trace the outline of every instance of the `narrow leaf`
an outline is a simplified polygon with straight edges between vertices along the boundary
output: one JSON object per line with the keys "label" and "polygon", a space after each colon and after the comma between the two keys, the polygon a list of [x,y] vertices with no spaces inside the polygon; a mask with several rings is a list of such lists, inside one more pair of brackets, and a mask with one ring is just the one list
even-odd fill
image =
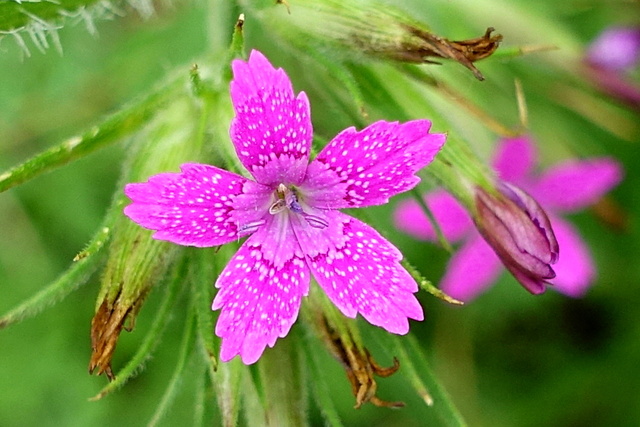
{"label": "narrow leaf", "polygon": [[120,139],[133,133],[139,129],[159,110],[162,105],[172,98],[176,89],[180,89],[184,83],[184,76],[171,79],[158,90],[112,115],[103,122],[80,135],[69,139],[0,174],[0,193],[63,165],[83,157]]}
{"label": "narrow leaf", "polygon": [[310,425],[307,415],[306,387],[304,385],[305,372],[304,361],[300,356],[299,347],[294,344],[299,342],[300,337],[292,330],[287,337],[278,341],[277,345],[265,352],[258,363],[266,416],[267,426],[284,427],[289,426],[293,427]]}
{"label": "narrow leaf", "polygon": [[402,264],[403,266],[417,282],[422,289],[429,293],[446,302],[457,305],[462,305],[465,303],[458,300],[446,294],[441,290],[433,285],[430,281],[423,277],[414,266],[409,263],[406,259],[402,259]]}
{"label": "narrow leaf", "polygon": [[151,420],[148,424],[149,427],[156,426],[162,419],[173,403],[178,392],[179,388],[187,363],[187,361],[193,347],[195,335],[193,331],[195,323],[195,316],[189,315],[186,321],[183,335],[183,339],[179,349],[178,360],[175,369],[168,386]]}
{"label": "narrow leaf", "polygon": [[218,265],[210,260],[215,256],[212,249],[200,249],[193,251],[192,272],[193,290],[195,302],[194,307],[196,318],[196,332],[202,345],[204,351],[206,352],[207,362],[215,372],[218,366],[217,356],[219,349],[219,339],[215,338],[214,331],[214,314],[210,307],[213,296],[213,284],[218,273],[216,266]]}
{"label": "narrow leaf", "polygon": [[29,317],[34,316],[47,307],[61,300],[88,280],[89,276],[97,269],[103,257],[98,255],[101,249],[109,238],[111,229],[110,224],[105,223],[99,230],[84,250],[74,258],[74,264],[56,280],[48,286],[21,304],[0,317],[0,329]]}
{"label": "narrow leaf", "polygon": [[416,392],[441,420],[444,426],[457,427],[465,427],[466,423],[452,402],[450,397],[437,380],[427,359],[415,337],[411,334],[401,337],[393,334],[383,333],[376,333],[375,336],[389,355],[396,357],[400,360],[401,366],[400,373],[407,378]]}
{"label": "narrow leaf", "polygon": [[[245,396],[249,393],[255,393],[255,388],[248,374],[246,366],[242,364],[240,360],[237,358],[226,363],[220,365],[217,371],[213,371],[210,364],[209,372],[215,391],[216,398],[221,416],[221,424],[225,427],[235,427],[238,421],[240,406],[240,397],[241,389]],[[245,403],[245,409],[253,415],[263,412],[263,408],[259,405],[252,407],[250,403]],[[259,425],[263,423],[264,417],[260,423],[247,423],[247,425]]]}
{"label": "narrow leaf", "polygon": [[302,346],[310,371],[310,379],[309,383],[312,390],[312,394],[323,417],[326,425],[333,427],[342,427],[343,425],[333,401],[334,397],[331,393],[328,383],[325,380],[326,373],[322,369],[320,358],[320,353],[318,349],[322,348],[322,344],[319,339],[315,339],[313,332],[309,331],[308,333],[304,333],[305,342]]}

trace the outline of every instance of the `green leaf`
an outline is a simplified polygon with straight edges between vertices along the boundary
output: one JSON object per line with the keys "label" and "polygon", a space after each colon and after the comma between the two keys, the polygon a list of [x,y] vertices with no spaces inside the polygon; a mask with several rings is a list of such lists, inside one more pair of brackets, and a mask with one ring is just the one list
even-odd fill
{"label": "green leaf", "polygon": [[151,420],[149,421],[148,426],[156,426],[162,419],[164,415],[169,409],[175,399],[180,387],[181,380],[185,373],[185,370],[189,356],[192,352],[193,345],[195,340],[195,335],[193,330],[195,323],[195,316],[189,315],[187,319],[183,333],[183,339],[180,345],[178,359],[175,369],[168,386]]}
{"label": "green leaf", "polygon": [[213,298],[213,284],[219,272],[217,269],[217,264],[211,261],[215,255],[213,249],[207,249],[199,248],[189,252],[194,256],[191,258],[192,268],[191,272],[192,278],[193,294],[195,299],[194,308],[196,319],[196,331],[203,349],[206,354],[207,364],[215,371],[218,367],[217,355],[219,351],[219,339],[215,338],[214,333],[214,313],[211,309],[211,302]]}
{"label": "green leaf", "polygon": [[45,288],[27,300],[4,315],[0,319],[0,329],[29,317],[34,316],[47,307],[61,300],[73,291],[85,283],[89,277],[98,267],[103,258],[100,251],[107,241],[109,240],[113,215],[110,215],[84,250],[75,257],[73,265],[55,281]]}
{"label": "green leaf", "polygon": [[305,360],[299,351],[300,337],[292,331],[286,338],[280,339],[274,347],[265,351],[258,363],[262,393],[264,397],[263,406],[266,410],[266,421],[267,426],[281,427],[289,426],[293,427],[310,425],[307,415],[307,399],[305,381],[306,368],[304,364]]}
{"label": "green leaf", "polygon": [[386,333],[375,333],[374,335],[388,354],[399,359],[401,364],[400,374],[406,377],[416,392],[428,406],[432,408],[444,426],[457,427],[467,426],[465,422],[452,402],[450,397],[438,381],[431,368],[423,351],[413,335],[402,336]]}
{"label": "green leaf", "polygon": [[[244,366],[243,368],[242,383],[242,392],[243,412],[246,419],[246,425],[251,426],[264,426],[267,418],[266,412],[266,408],[257,389],[256,380],[251,374],[251,368]],[[231,363],[235,362],[237,366],[242,363],[237,357]]]}
{"label": "green leaf", "polygon": [[97,125],[80,135],[70,138],[58,145],[53,147],[10,169],[0,175],[0,192],[30,180],[44,173],[78,159],[134,133],[150,120],[161,107],[172,99],[178,90],[182,89],[184,82],[184,74],[170,79],[164,85],[154,92],[140,100],[134,102],[129,106],[114,114],[101,123]]}
{"label": "green leaf", "polygon": [[[240,403],[240,396],[241,390],[246,399],[247,394],[255,393],[255,387],[251,380],[247,367],[237,358],[220,365],[217,371],[209,370],[222,420],[221,424],[225,426],[235,426],[239,417]],[[253,406],[249,403],[245,402],[245,408],[252,416],[256,416],[256,419],[264,420],[264,417],[260,418],[260,413],[264,414],[262,407],[258,404]],[[248,423],[248,425],[260,425],[260,423]]]}
{"label": "green leaf", "polygon": [[312,394],[323,417],[326,425],[333,427],[342,427],[343,425],[339,414],[334,404],[334,397],[328,384],[325,380],[326,375],[322,367],[320,359],[320,351],[317,350],[323,348],[321,341],[315,337],[313,333],[310,331],[303,334],[304,343],[302,347],[309,369],[310,382],[308,381],[312,390]]}
{"label": "green leaf", "polygon": [[422,289],[440,299],[451,304],[458,305],[463,305],[464,303],[448,295],[438,288],[434,286],[431,282],[422,276],[418,270],[405,259],[402,260],[402,265],[410,274],[416,281]]}
{"label": "green leaf", "polygon": [[206,363],[201,365],[202,370],[200,374],[196,376],[195,383],[193,400],[194,404],[193,411],[193,426],[196,427],[207,425],[206,420],[206,409],[208,405],[208,401],[207,396],[210,391],[210,383],[208,380],[207,372],[210,370]]}

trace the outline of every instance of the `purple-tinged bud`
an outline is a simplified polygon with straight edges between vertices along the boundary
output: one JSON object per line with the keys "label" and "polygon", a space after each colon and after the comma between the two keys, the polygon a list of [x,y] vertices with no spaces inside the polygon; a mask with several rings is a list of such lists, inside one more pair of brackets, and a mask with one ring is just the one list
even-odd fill
{"label": "purple-tinged bud", "polygon": [[498,193],[489,192],[479,187],[476,188],[475,199],[477,212],[475,223],[482,236],[493,249],[506,267],[519,282],[532,294],[544,293],[546,281],[555,277],[555,273],[551,266],[558,260],[559,248],[548,217],[540,205],[530,196],[519,188],[501,181],[497,186]]}

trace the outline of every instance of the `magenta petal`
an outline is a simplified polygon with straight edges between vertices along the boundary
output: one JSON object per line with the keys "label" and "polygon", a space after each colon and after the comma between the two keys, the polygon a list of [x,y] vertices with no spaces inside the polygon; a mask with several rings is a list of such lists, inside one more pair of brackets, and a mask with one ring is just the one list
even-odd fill
{"label": "magenta petal", "polygon": [[215,286],[220,289],[213,302],[212,309],[221,309],[215,330],[216,334],[222,338],[220,357],[221,361],[227,361],[239,354],[245,364],[251,364],[257,361],[267,346],[273,347],[277,339],[286,335],[297,318],[302,297],[307,295],[310,279],[309,270],[302,258],[293,257],[277,266],[266,257],[260,236],[256,234],[250,238],[233,257],[220,275]]}
{"label": "magenta petal", "polygon": [[550,281],[556,290],[571,297],[580,297],[585,294],[595,277],[595,268],[589,250],[575,229],[567,222],[561,219],[555,217],[551,219],[555,234],[561,249],[559,260],[554,266],[556,277]]}
{"label": "magenta petal", "polygon": [[498,173],[501,180],[512,182],[516,184],[522,185],[531,171],[537,161],[536,156],[535,145],[529,136],[524,135],[516,138],[506,138],[502,139],[498,146],[493,162],[493,167]]}
{"label": "magenta petal", "polygon": [[202,164],[182,164],[180,173],[164,173],[150,177],[148,182],[127,184],[124,191],[134,202],[124,208],[124,213],[135,222],[148,229],[156,230],[153,237],[157,239],[170,241],[177,244],[204,247],[220,245],[238,239],[237,223],[232,217],[234,209],[233,198],[241,194],[247,179],[216,167]]}
{"label": "magenta petal", "polygon": [[545,208],[567,211],[579,210],[596,202],[621,181],[623,172],[619,163],[611,158],[600,158],[580,161],[568,161],[547,170],[530,191]]}
{"label": "magenta petal", "polygon": [[313,276],[332,302],[348,317],[355,317],[359,312],[367,321],[392,333],[405,334],[409,329],[408,318],[423,320],[423,311],[413,293],[418,290],[417,283],[400,264],[401,255],[399,251],[372,228],[355,219],[336,211],[329,215],[333,225],[331,239],[337,244],[322,253],[303,247]]}
{"label": "magenta petal", "polygon": [[[468,213],[453,196],[442,190],[437,190],[426,195],[424,199],[440,227],[445,238],[449,241],[456,241],[463,237],[470,229],[473,223]],[[413,199],[407,199],[398,203],[397,207],[394,211],[393,217],[395,226],[400,230],[416,238],[433,241],[438,240],[435,231],[421,206]]]}
{"label": "magenta petal", "polygon": [[290,184],[300,184],[305,176],[313,132],[311,123],[309,102],[303,91],[296,98],[289,79],[282,69],[275,69],[261,53],[253,50],[247,63],[236,59],[232,64],[234,79],[231,83],[231,96],[236,114],[231,124],[230,135],[239,158],[242,163],[258,182],[265,185]]}
{"label": "magenta petal", "polygon": [[419,181],[416,172],[431,162],[446,140],[446,134],[429,134],[431,123],[426,120],[416,120],[402,124],[379,121],[360,131],[352,127],[341,132],[323,149],[309,166],[306,180],[302,188],[309,199],[309,203],[321,208],[332,209],[377,205],[386,203],[390,197],[413,188]]}
{"label": "magenta petal", "polygon": [[477,232],[460,249],[451,259],[447,267],[446,273],[441,282],[441,289],[448,295],[465,302],[471,301],[493,284],[497,279],[503,268],[501,261],[491,248]]}

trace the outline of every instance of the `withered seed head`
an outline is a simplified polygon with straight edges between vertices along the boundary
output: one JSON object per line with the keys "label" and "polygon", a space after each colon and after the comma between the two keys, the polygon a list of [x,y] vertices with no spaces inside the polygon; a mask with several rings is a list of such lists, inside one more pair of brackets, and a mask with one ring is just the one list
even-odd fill
{"label": "withered seed head", "polygon": [[332,328],[324,315],[320,315],[316,327],[322,338],[331,352],[342,364],[347,374],[347,378],[351,384],[353,393],[356,398],[356,409],[360,408],[363,404],[369,402],[380,407],[403,407],[405,403],[398,401],[386,401],[376,397],[377,385],[374,376],[387,377],[397,372],[400,366],[399,362],[395,357],[393,366],[386,368],[379,366],[366,348],[361,348],[354,344],[353,336],[342,337],[336,330]]}

